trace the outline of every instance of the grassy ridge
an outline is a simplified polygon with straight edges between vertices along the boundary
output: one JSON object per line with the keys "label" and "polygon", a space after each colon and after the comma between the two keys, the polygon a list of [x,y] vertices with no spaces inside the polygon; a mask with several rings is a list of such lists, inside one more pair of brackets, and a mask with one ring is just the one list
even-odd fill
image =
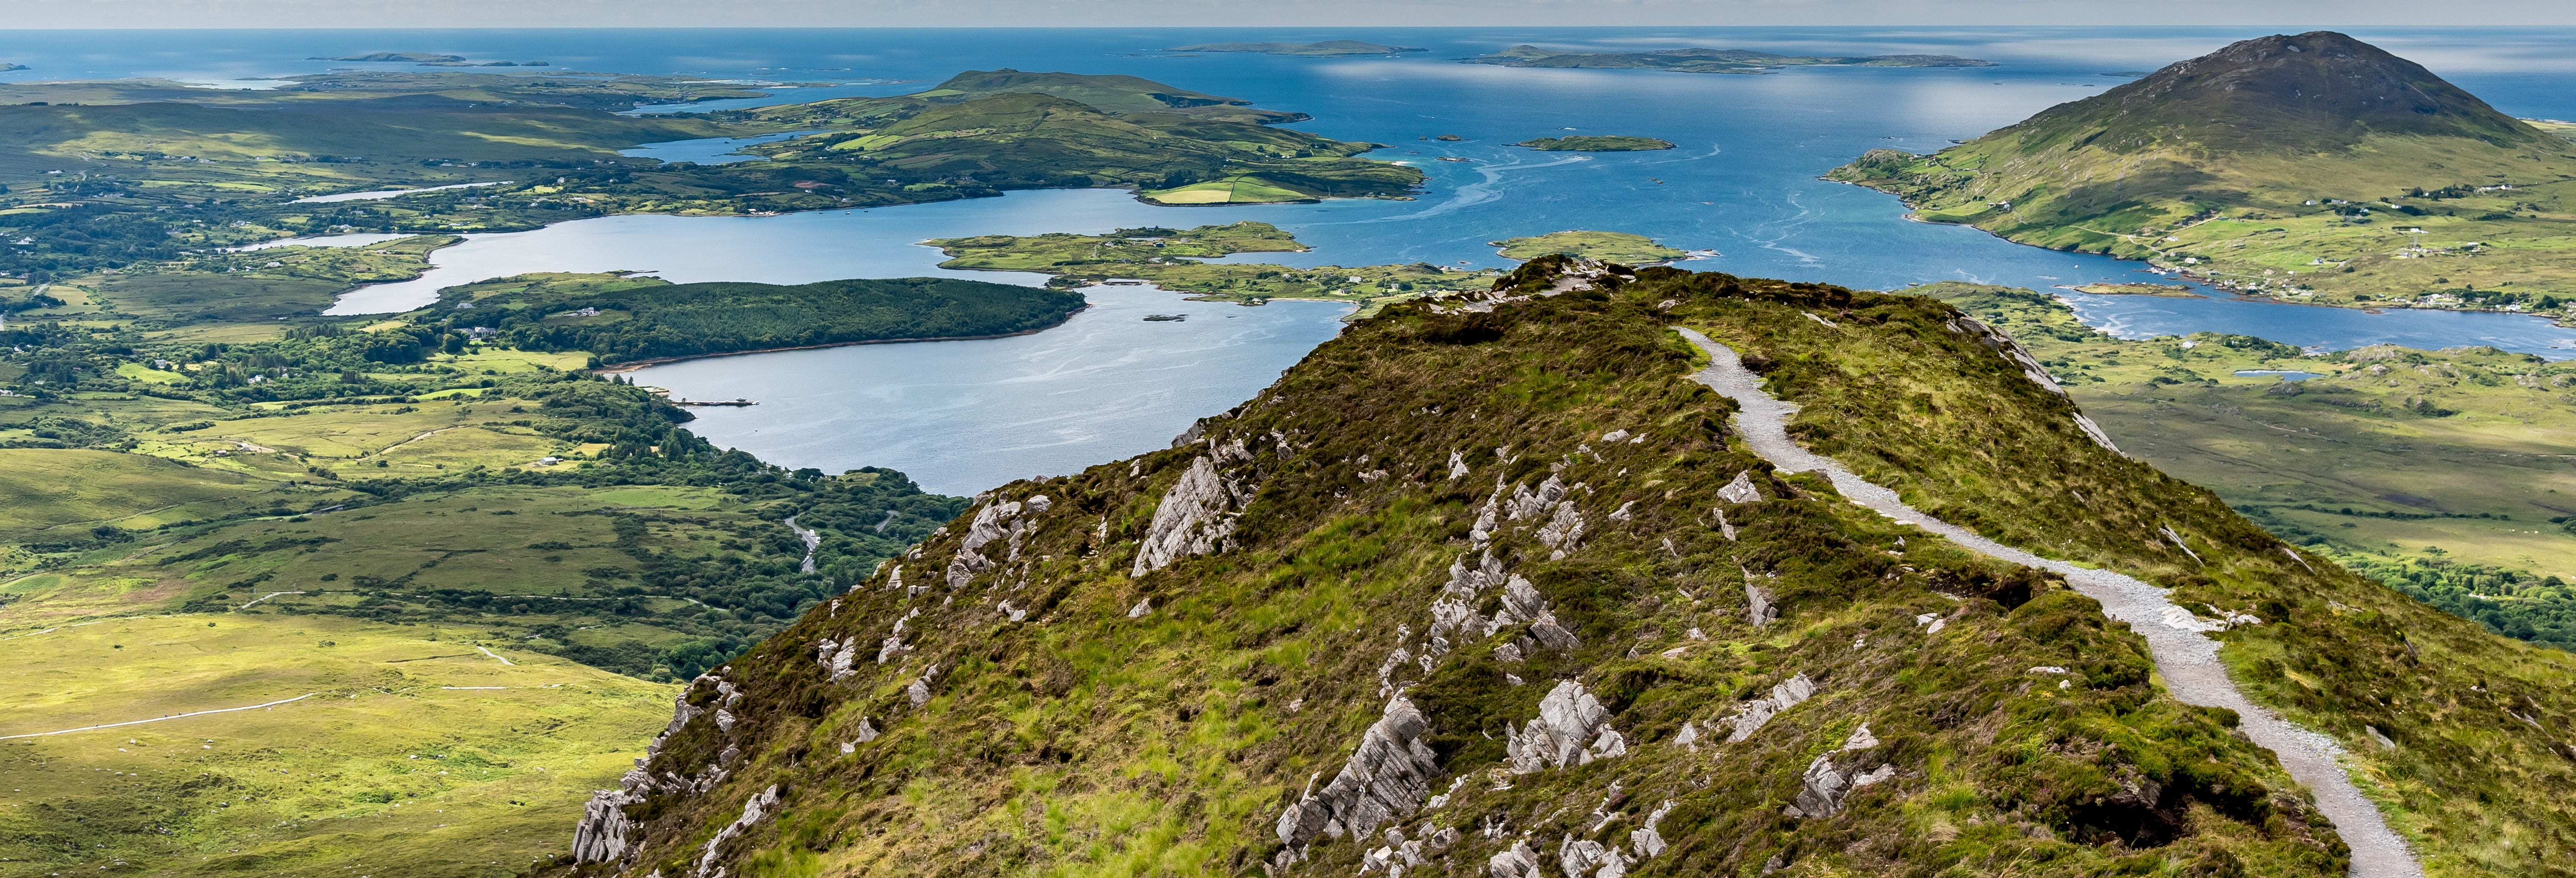
{"label": "grassy ridge", "polygon": [[[651,768],[687,778],[725,760],[725,781],[706,793],[651,793],[627,811],[642,824],[643,853],[619,869],[669,874],[702,861],[709,838],[773,783],[783,803],[716,846],[717,863],[753,872],[1251,872],[1285,852],[1274,832],[1281,810],[1340,768],[1398,687],[1429,717],[1430,789],[1451,798],[1396,823],[1409,840],[1455,827],[1463,836],[1424,851],[1431,870],[1476,871],[1517,839],[1554,853],[1570,839],[1620,846],[1657,811],[1666,849],[1628,874],[1753,874],[1778,866],[1815,874],[2206,872],[2341,874],[2341,850],[2264,755],[2225,731],[2225,716],[2175,705],[2152,685],[2139,643],[2063,586],[1995,566],[1856,509],[1814,478],[1778,478],[1728,441],[1726,403],[1685,378],[1695,362],[1664,326],[1678,321],[1739,337],[1746,328],[1795,323],[1813,288],[1649,269],[1632,285],[1463,313],[1454,303],[1401,303],[1326,344],[1251,403],[1202,424],[1201,441],[1061,479],[1005,486],[979,511],[1048,497],[999,522],[1019,560],[943,579],[968,530],[954,526],[904,562],[902,590],[887,571],[718,672],[740,701],[701,682],[691,704],[730,704],[731,728],[695,719],[669,740]],[[1544,649],[1512,627],[1443,634],[1453,653],[1429,646],[1430,607],[1455,560],[1480,558],[1470,531],[1487,499],[1542,483],[1583,485],[1564,495],[1592,527],[1560,558],[1538,539],[1539,519],[1496,520],[1493,557],[1531,583],[1580,644]],[[1557,680],[1577,680],[1599,696],[1628,753],[1576,767],[1515,774],[1502,764],[1505,739]],[[1231,486],[1225,548],[1132,576],[1138,541],[1185,470],[1210,467]],[[1890,762],[1896,777],[1853,796],[1827,820],[1785,815],[1816,758]],[[1800,673],[1823,692],[1735,744],[1705,726]],[[881,643],[891,635],[910,648],[837,681],[817,659],[818,641]],[[1303,870],[1353,870],[1381,838],[1316,837]],[[1891,337],[1948,316],[1935,302],[1903,298],[1885,307]],[[1742,604],[1747,578],[1773,592],[1784,615],[1757,628]],[[1917,370],[1947,369],[1984,349],[1967,342],[1918,353]],[[1714,492],[1743,473],[1761,502],[1722,506]],[[2153,470],[2100,453],[2085,464],[2141,479]],[[1551,258],[1508,291],[1549,289]],[[2034,685],[2033,666],[2068,668],[2065,685]],[[1839,753],[1865,722],[1876,742]],[[1713,525],[1711,507],[1726,510],[1735,540]]]}

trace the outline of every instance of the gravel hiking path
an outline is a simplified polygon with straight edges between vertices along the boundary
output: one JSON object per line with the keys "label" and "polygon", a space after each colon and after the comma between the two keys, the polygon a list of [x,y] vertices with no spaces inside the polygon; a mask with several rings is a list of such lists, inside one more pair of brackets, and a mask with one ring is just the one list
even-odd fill
{"label": "gravel hiking path", "polygon": [[2247,700],[2228,677],[2216,654],[2220,644],[2202,633],[2210,626],[2169,601],[2166,590],[2128,576],[2037,556],[1930,517],[1904,504],[1895,491],[1863,480],[1838,463],[1804,449],[1786,435],[1785,425],[1800,407],[1774,398],[1761,389],[1761,378],[1745,368],[1734,351],[1700,333],[1675,326],[1675,330],[1710,356],[1713,364],[1691,377],[1739,403],[1737,429],[1748,446],[1783,472],[1823,472],[1840,494],[1858,504],[1996,559],[2059,573],[2080,593],[2099,601],[2108,617],[2127,624],[2145,638],[2168,690],[2186,704],[2232,709],[2240,717],[2240,729],[2258,745],[2273,751],[2290,775],[2311,790],[2318,806],[2351,849],[2351,875],[2366,878],[2420,878],[2423,871],[2407,845],[2388,828],[2376,806],[2355,787],[2338,760],[2346,751],[2333,739],[2291,724]]}

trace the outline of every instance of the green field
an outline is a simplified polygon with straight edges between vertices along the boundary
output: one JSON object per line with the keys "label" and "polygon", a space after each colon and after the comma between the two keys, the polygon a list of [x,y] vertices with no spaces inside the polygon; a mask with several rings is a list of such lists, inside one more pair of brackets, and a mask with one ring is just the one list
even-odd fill
{"label": "green field", "polygon": [[[2282,536],[2388,578],[2409,567],[2424,571],[2421,595],[2461,614],[2481,617],[2502,633],[2576,648],[2576,596],[2546,584],[2576,579],[2576,533],[2563,524],[2576,514],[2576,473],[2566,466],[2565,450],[2576,443],[2576,365],[2482,348],[2423,352],[2384,345],[2316,357],[2264,340],[2210,333],[2136,341],[2121,341],[2083,326],[2064,304],[2030,291],[1942,282],[1907,290],[1947,300],[2004,328],[2030,348],[2122,449],[2179,478],[2213,489],[2235,509]],[[2265,370],[2303,372],[2321,377],[2287,383]]]}
{"label": "green field", "polygon": [[[183,615],[116,618],[0,638],[0,657],[20,684],[0,693],[0,764],[10,780],[0,807],[0,876],[40,876],[64,873],[439,876],[504,876],[522,873],[531,860],[566,850],[565,823],[594,788],[613,784],[667,719],[673,686],[627,678],[527,650],[474,626],[392,625],[329,617]],[[299,699],[270,707],[47,735],[41,733]]]}
{"label": "green field", "polygon": [[1629,233],[1582,230],[1572,230],[1491,242],[1499,248],[1499,255],[1518,260],[1531,260],[1542,256],[1559,254],[1631,265],[1653,265],[1677,260],[1689,255],[1683,251],[1660,244],[1655,239]]}

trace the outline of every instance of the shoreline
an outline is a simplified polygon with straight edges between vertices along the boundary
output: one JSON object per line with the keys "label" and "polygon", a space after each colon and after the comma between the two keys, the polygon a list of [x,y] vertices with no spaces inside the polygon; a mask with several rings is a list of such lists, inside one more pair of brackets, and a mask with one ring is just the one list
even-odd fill
{"label": "shoreline", "polygon": [[687,361],[794,351],[824,349],[865,345],[1000,339],[1029,335],[1060,327],[1077,315],[1094,307],[1087,300],[1083,306],[1067,312],[1059,319],[1045,326],[1015,332],[983,335],[860,340],[809,345],[779,347],[727,352],[684,355],[629,361],[576,371],[583,374],[599,375],[620,374],[654,366]]}
{"label": "shoreline", "polygon": [[2151,260],[2134,259],[2107,253],[2088,253],[2021,242],[1971,223],[1938,221],[1921,218],[1917,205],[1892,192],[1862,183],[1818,177],[1821,181],[1852,186],[1896,197],[1906,208],[1903,220],[1924,224],[1971,228],[2007,243],[2054,252],[2098,256],[2124,262],[2134,262],[2152,268],[2164,268],[2185,279],[2196,281],[2224,294],[2227,300],[2294,306],[2336,308],[2366,313],[2385,313],[2391,309],[2529,317],[2563,328],[2576,328],[2576,313],[2564,319],[2529,313],[2498,310],[2424,306],[2408,303],[2337,304],[2326,302],[2294,302],[2266,296],[2249,295],[2182,268],[2159,266]]}

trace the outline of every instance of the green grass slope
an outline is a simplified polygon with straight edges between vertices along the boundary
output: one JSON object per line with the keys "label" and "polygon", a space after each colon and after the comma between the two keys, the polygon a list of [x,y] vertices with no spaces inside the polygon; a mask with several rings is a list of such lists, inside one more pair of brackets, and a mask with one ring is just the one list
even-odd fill
{"label": "green grass slope", "polygon": [[[183,615],[116,619],[0,638],[0,654],[18,683],[1,692],[0,755],[0,876],[63,874],[509,877],[564,846],[558,826],[594,785],[610,782],[642,752],[639,741],[662,723],[674,686],[626,678],[529,651],[477,628],[388,625],[333,618]],[[44,733],[176,716],[118,728]],[[299,699],[268,708],[178,717]]]}
{"label": "green grass slope", "polygon": [[1900,194],[1925,220],[1970,224],[2018,242],[2144,259],[2249,291],[2326,304],[2381,303],[2555,311],[2541,296],[2576,289],[2576,270],[2566,258],[2571,216],[2563,204],[2576,170],[2567,142],[2505,115],[2413,63],[2344,35],[2323,31],[2243,41],[1926,157],[1875,149],[1828,176]]}
{"label": "green grass slope", "polygon": [[[1852,506],[1817,478],[1780,478],[1731,442],[1725,401],[1689,380],[1695,355],[1665,328],[1679,322],[1764,351],[1781,375],[1830,351],[1891,352],[1859,373],[1949,381],[2017,433],[2073,434],[2067,402],[2033,389],[1985,347],[1940,327],[1957,312],[1925,300],[1647,268],[1617,287],[1497,304],[1403,303],[1354,326],[1237,410],[1207,419],[1167,451],[997,490],[914,552],[691,687],[682,719],[592,821],[641,851],[557,870],[586,874],[838,874],[1339,873],[1410,851],[1425,870],[1476,875],[1518,843],[1555,875],[1566,851],[1622,850],[1629,875],[2342,874],[2343,849],[2267,755],[2228,731],[2229,716],[2176,704],[2153,683],[2141,642],[2057,581],[2000,567]],[[1384,773],[1391,818],[1280,839],[1282,812],[1333,778],[1367,736],[1423,761]],[[1623,753],[1516,772],[1508,754],[1559,685],[1593,693]],[[2088,444],[2006,463],[2195,492]],[[1857,773],[1884,764],[1886,777],[1831,806],[1791,812],[1817,765]],[[1820,693],[1732,741],[1724,720],[1802,677]],[[2202,524],[2273,551],[2270,539],[2205,498]],[[1565,259],[1545,258],[1502,287],[1518,295],[1552,289]],[[1833,315],[1855,338],[1823,342],[1801,310]],[[1428,727],[1378,723],[1399,691]],[[2549,814],[2554,804],[2490,799],[2494,814]],[[2454,620],[2461,649],[2512,650]],[[2564,773],[2554,754],[2530,752],[2512,769]],[[1465,613],[1516,613],[1494,630],[1453,624]],[[2444,768],[2492,783],[2500,763]],[[1777,619],[1753,616],[1747,586],[1762,590]],[[1753,503],[1719,497],[1740,475]],[[2478,716],[2480,734],[2529,741]],[[1490,550],[1495,583],[1472,583]],[[2317,635],[2355,627],[2320,615]],[[1946,456],[1984,447],[1944,438]],[[2338,589],[2377,589],[2330,572]]]}
{"label": "green grass slope", "polygon": [[[1769,390],[1806,407],[1793,426],[1811,447],[1835,457],[1874,481],[1900,489],[1909,504],[2010,544],[2084,563],[2109,566],[2174,589],[2176,604],[2243,609],[2266,621],[2219,634],[2232,676],[2251,698],[2343,743],[2357,781],[2413,843],[2432,875],[2561,875],[2576,844],[2576,762],[2568,726],[2576,702],[2576,656],[2509,640],[2312,556],[2299,556],[2257,525],[2231,512],[2219,496],[2094,446],[2072,423],[2073,403],[2019,376],[2021,368],[1998,354],[1975,355],[1974,342],[1910,299],[1816,288],[1796,304],[1838,325],[1829,327],[1786,308],[1740,308],[1744,318],[1709,332],[1765,357]],[[2170,527],[2192,553],[2159,532]]]}

